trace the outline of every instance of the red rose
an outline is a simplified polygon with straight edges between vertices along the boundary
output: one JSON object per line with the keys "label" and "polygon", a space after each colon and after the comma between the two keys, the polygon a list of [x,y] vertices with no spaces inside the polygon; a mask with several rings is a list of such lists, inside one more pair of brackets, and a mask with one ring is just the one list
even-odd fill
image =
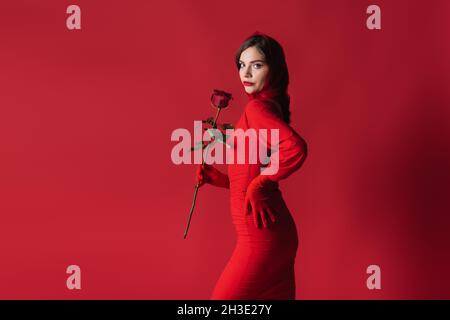
{"label": "red rose", "polygon": [[213,93],[211,96],[211,101],[213,105],[214,106],[218,108],[225,108],[228,106],[229,100],[233,99],[232,98],[232,95],[229,93],[220,90],[214,89]]}
{"label": "red rose", "polygon": [[[222,108],[226,108],[232,98],[231,94],[221,90],[214,89],[211,98],[211,105],[217,108],[216,115],[213,119],[212,117],[202,121],[203,123],[207,122],[207,123],[211,124],[212,128],[217,128],[217,119],[220,113]],[[200,185],[199,182],[197,182],[194,194],[193,200],[190,211],[188,223],[184,234],[184,238],[186,238],[190,223],[196,200],[197,193]],[[195,150],[202,147],[202,150],[208,147],[212,143],[216,142],[216,139],[212,140],[211,138],[211,142],[207,142],[206,144],[202,141],[198,142],[196,147],[191,148],[191,151]],[[233,126],[229,124],[224,124],[220,126],[224,129],[229,127],[233,128]],[[218,138],[217,140],[229,146],[226,142],[222,138]],[[205,159],[202,160],[202,166],[205,163]],[[227,137],[227,135],[224,136]]]}

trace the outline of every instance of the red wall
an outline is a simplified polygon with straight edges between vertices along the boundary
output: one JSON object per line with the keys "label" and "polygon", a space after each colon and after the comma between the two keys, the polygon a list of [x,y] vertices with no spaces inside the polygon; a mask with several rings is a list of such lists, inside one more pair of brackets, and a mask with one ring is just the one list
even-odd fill
{"label": "red wall", "polygon": [[[234,93],[232,106],[221,114],[220,121],[236,122],[247,102],[234,63],[234,53],[244,39],[257,30],[275,37],[284,46],[290,74],[292,126],[307,140],[309,155],[301,170],[279,184],[297,223],[300,241],[296,269],[298,299],[379,299],[450,298],[449,264],[450,160],[450,44],[449,1],[180,1],[1,1],[0,15],[0,298],[109,299],[207,299],[234,246],[235,237],[229,209],[228,190],[207,186],[201,188],[187,240],[182,239],[193,194],[195,165],[174,165],[169,157],[175,142],[170,141],[171,132],[179,127],[193,131],[193,122],[213,115],[214,109],[209,106],[209,96],[215,87]],[[73,264],[81,266],[82,290],[66,289],[66,267]],[[381,7],[382,30],[366,29],[366,8],[373,3]],[[80,5],[82,30],[66,29],[66,7],[71,4]],[[382,290],[368,290],[366,268],[373,263],[381,267]]]}

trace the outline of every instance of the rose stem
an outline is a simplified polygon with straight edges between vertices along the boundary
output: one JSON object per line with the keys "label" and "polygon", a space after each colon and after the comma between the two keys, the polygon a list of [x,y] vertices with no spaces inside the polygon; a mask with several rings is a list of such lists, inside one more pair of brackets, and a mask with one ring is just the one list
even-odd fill
{"label": "rose stem", "polygon": [[[193,200],[190,211],[188,221],[187,227],[186,227],[184,235],[184,239],[186,239],[192,216],[196,201],[196,199],[199,187],[199,183],[197,183],[195,187],[194,196],[193,195]],[[222,108],[217,108],[217,110],[215,118],[212,126],[213,126],[214,129],[216,126],[216,122],[220,113],[221,109]],[[204,167],[205,160],[206,159],[202,157],[202,167]],[[202,149],[202,154],[203,152],[203,147]],[[209,145],[209,144],[206,147],[206,149]]]}

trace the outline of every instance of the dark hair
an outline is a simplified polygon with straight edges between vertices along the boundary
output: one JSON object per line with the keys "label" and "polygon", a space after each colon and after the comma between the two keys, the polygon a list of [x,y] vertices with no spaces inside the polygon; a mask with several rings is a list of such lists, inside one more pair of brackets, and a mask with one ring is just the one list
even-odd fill
{"label": "dark hair", "polygon": [[265,82],[264,88],[260,92],[250,95],[254,97],[260,97],[272,100],[278,103],[281,107],[282,116],[284,121],[288,124],[290,123],[290,117],[291,113],[289,109],[290,105],[290,97],[288,93],[289,77],[284,51],[280,44],[273,38],[265,34],[259,32],[255,32],[245,40],[236,52],[235,61],[238,71],[240,68],[239,60],[242,52],[248,48],[255,46],[258,51],[264,56],[266,61],[269,66],[268,81]]}

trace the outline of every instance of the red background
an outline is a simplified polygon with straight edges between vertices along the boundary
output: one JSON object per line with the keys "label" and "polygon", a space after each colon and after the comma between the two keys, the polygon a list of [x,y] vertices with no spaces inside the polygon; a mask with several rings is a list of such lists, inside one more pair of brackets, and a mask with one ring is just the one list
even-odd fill
{"label": "red background", "polygon": [[[235,237],[229,209],[229,191],[209,186],[201,187],[188,238],[182,239],[193,195],[195,165],[173,165],[170,155],[175,142],[170,141],[171,132],[179,127],[193,131],[193,122],[214,115],[208,100],[213,88],[233,92],[232,106],[221,114],[220,121],[236,122],[247,102],[234,63],[234,53],[245,38],[257,30],[275,37],[284,47],[290,73],[292,125],[308,142],[309,156],[301,170],[279,184],[297,223],[300,242],[296,265],[297,299],[381,299],[450,298],[449,264],[450,118],[449,69],[450,44],[449,1],[124,1],[2,1],[0,7],[0,298],[111,299],[208,299],[211,292],[234,247]],[[82,290],[66,289],[66,266],[73,264],[81,266]],[[80,5],[82,29],[71,31],[66,28],[66,7],[71,4]],[[366,29],[366,8],[372,4],[380,5],[382,30]],[[366,289],[366,268],[373,263],[381,267],[381,290]]]}

